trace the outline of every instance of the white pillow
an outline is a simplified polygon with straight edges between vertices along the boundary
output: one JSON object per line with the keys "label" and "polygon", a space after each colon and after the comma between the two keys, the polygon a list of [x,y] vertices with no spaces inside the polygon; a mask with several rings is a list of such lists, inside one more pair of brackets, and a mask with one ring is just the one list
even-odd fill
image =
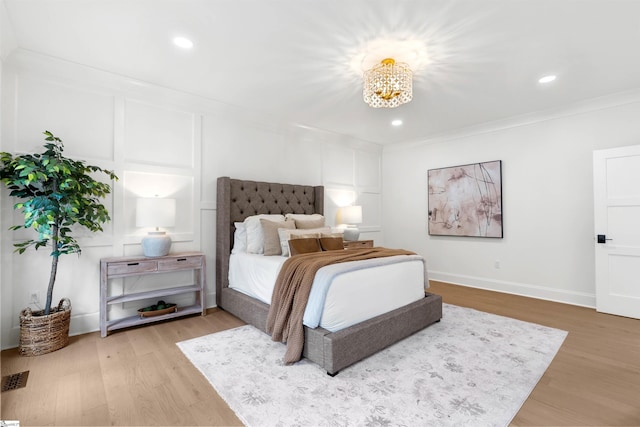
{"label": "white pillow", "polygon": [[233,254],[241,253],[245,253],[246,251],[247,240],[245,223],[241,222],[234,222],[235,227],[234,238],[234,244],[233,248],[231,252]]}
{"label": "white pillow", "polygon": [[275,214],[271,215],[267,214],[261,214],[259,215],[249,216],[244,221],[246,232],[247,245],[246,250],[247,253],[260,254],[264,254],[264,236],[260,219],[266,219],[272,221],[284,221],[285,219],[284,215]]}
{"label": "white pillow", "polygon": [[301,238],[316,238],[320,237],[324,233],[331,233],[331,227],[321,227],[323,228],[309,229],[297,229],[293,230],[289,229],[278,229],[278,232],[280,240],[280,244],[282,252],[282,256],[289,256],[289,246],[288,242],[290,239]]}

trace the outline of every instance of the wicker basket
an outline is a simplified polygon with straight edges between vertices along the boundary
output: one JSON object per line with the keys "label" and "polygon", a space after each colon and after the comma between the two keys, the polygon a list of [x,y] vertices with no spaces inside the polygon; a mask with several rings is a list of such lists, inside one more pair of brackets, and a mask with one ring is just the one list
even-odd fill
{"label": "wicker basket", "polygon": [[44,315],[44,309],[34,312],[29,308],[22,310],[20,314],[20,331],[19,354],[25,356],[36,356],[52,352],[60,349],[66,346],[69,341],[69,328],[71,312],[71,303],[69,299],[63,298],[60,302],[57,307],[52,309],[49,315]]}

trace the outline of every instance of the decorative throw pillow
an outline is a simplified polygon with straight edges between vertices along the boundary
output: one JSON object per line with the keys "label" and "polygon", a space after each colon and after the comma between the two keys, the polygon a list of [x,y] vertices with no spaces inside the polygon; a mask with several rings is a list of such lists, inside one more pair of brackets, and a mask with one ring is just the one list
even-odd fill
{"label": "decorative throw pillow", "polygon": [[234,244],[231,253],[233,254],[242,253],[246,253],[246,230],[244,222],[234,222],[235,229],[234,236]]}
{"label": "decorative throw pillow", "polygon": [[263,252],[265,256],[270,256],[281,255],[282,251],[280,243],[279,232],[278,234],[279,229],[288,229],[292,230],[295,229],[295,222],[292,220],[278,221],[274,222],[263,218],[260,221],[264,237],[264,248]]}
{"label": "decorative throw pillow", "polygon": [[246,253],[261,254],[264,252],[264,237],[261,224],[259,219],[265,219],[273,221],[284,221],[285,219],[283,215],[275,214],[274,215],[268,214],[258,214],[260,215],[249,216],[244,220],[247,236],[247,244]]}
{"label": "decorative throw pillow", "polygon": [[324,227],[325,220],[323,216],[318,214],[314,214],[312,215],[305,215],[302,217],[296,217],[292,219],[296,222],[296,228],[300,229],[307,230],[311,228],[317,228]]}
{"label": "decorative throw pillow", "polygon": [[289,250],[292,256],[299,254],[302,254],[316,252],[321,252],[322,250],[320,246],[318,238],[303,238],[299,239],[295,239],[289,240]]}
{"label": "decorative throw pillow", "polygon": [[296,220],[313,220],[323,218],[325,217],[321,214],[302,214],[289,213],[285,214],[285,218]]}
{"label": "decorative throw pillow", "polygon": [[339,237],[344,239],[344,233],[342,230],[338,229],[333,229],[329,232],[323,232],[320,237]]}
{"label": "decorative throw pillow", "polygon": [[319,240],[321,247],[323,251],[344,250],[344,245],[342,237],[320,237]]}
{"label": "decorative throw pillow", "polygon": [[283,229],[279,229],[278,232],[280,240],[281,248],[283,256],[289,256],[289,247],[288,242],[290,239],[305,238],[316,238],[320,237],[321,233],[330,233],[331,230],[330,227],[322,227],[324,228],[295,230]]}
{"label": "decorative throw pillow", "polygon": [[295,221],[296,227],[298,229],[311,229],[323,227],[325,226],[325,216],[318,214],[304,215],[306,214],[287,214],[284,216],[288,219],[291,219]]}
{"label": "decorative throw pillow", "polygon": [[[286,233],[291,230],[286,230],[282,229],[284,230],[279,230],[279,233],[284,232],[285,237],[280,239],[281,248],[282,256],[287,256],[287,257],[291,255],[289,249],[289,241],[292,240],[311,238],[318,239],[321,233],[314,233],[294,234],[290,234]],[[297,231],[307,231],[305,230],[294,230]]]}

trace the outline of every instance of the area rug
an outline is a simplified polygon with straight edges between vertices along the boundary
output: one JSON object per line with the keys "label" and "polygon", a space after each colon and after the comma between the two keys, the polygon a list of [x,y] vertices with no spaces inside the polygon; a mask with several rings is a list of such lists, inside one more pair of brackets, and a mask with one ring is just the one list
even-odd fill
{"label": "area rug", "polygon": [[346,369],[331,377],[317,365],[305,359],[291,366],[283,366],[284,344],[271,341],[268,335],[249,325],[177,343],[184,354],[203,374],[246,426],[504,426],[508,425],[550,364],[568,333],[559,330],[461,307],[445,304],[441,321]]}

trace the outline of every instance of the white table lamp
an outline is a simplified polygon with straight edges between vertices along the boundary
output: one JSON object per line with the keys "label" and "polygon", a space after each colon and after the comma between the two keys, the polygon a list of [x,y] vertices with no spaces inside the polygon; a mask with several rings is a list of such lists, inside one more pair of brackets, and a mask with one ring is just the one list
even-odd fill
{"label": "white table lamp", "polygon": [[356,225],[362,223],[362,206],[347,206],[339,209],[339,213],[340,217],[339,222],[346,225],[346,228],[344,230],[344,240],[351,241],[358,241],[360,232]]}
{"label": "white table lamp", "polygon": [[171,238],[167,235],[165,231],[160,231],[158,227],[173,227],[175,223],[176,206],[175,199],[163,198],[138,198],[136,206],[136,226],[141,227],[155,227],[155,231],[151,231],[144,237],[141,242],[144,255],[148,257],[154,257],[163,256],[168,254],[171,246]]}

